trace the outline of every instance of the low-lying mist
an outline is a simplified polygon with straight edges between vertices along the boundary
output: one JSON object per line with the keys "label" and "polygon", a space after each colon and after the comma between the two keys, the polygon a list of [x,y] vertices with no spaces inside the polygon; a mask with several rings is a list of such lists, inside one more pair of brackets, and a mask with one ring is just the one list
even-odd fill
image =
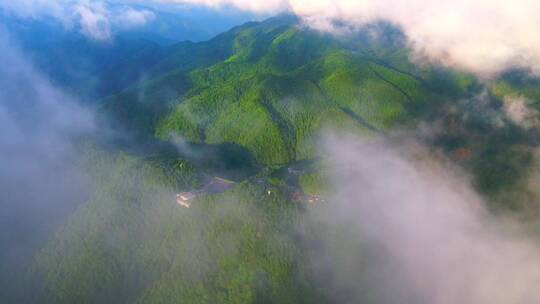
{"label": "low-lying mist", "polygon": [[93,130],[91,113],[78,106],[75,99],[65,94],[59,89],[50,84],[48,80],[39,73],[9,38],[7,33],[0,28],[0,56],[4,59],[0,71],[0,201],[2,210],[0,216],[0,298],[13,291],[14,275],[21,274],[23,266],[30,260],[33,253],[46,239],[55,225],[59,224],[76,205],[86,199],[87,182],[84,176],[76,164],[78,154],[72,140]]}
{"label": "low-lying mist", "polygon": [[525,237],[517,224],[508,219],[497,218],[488,211],[482,198],[470,185],[467,175],[451,164],[443,157],[412,140],[359,139],[351,136],[331,135],[321,142],[331,174],[330,182],[334,191],[329,203],[321,208],[311,208],[302,231],[307,235],[318,235],[307,245],[312,270],[320,284],[324,284],[330,297],[342,303],[414,303],[439,304],[462,303],[467,304],[490,303],[536,303],[540,297],[540,251],[535,240]]}

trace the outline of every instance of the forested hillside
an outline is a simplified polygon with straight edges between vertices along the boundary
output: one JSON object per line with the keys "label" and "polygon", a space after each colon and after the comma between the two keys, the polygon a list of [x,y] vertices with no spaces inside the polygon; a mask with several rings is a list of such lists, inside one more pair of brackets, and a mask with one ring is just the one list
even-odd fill
{"label": "forested hillside", "polygon": [[442,70],[433,67],[417,68],[408,60],[408,51],[389,26],[382,24],[373,29],[390,36],[372,37],[366,32],[342,39],[302,28],[294,16],[281,16],[259,23],[249,23],[204,43],[179,45],[177,54],[167,57],[152,71],[172,69],[164,75],[105,100],[103,111],[139,135],[154,136],[165,140],[179,136],[191,142],[214,143],[233,142],[249,149],[261,164],[283,164],[293,160],[307,159],[314,156],[313,146],[316,134],[324,125],[362,133],[383,133],[394,127],[410,125],[422,114],[449,97],[443,93],[452,91],[453,97],[474,94],[475,83],[472,77]]}
{"label": "forested hillside", "polygon": [[[540,111],[538,82],[510,73],[490,82],[481,82],[471,75],[429,64],[413,61],[402,34],[390,25],[379,23],[343,36],[326,34],[307,28],[294,16],[284,15],[261,22],[249,22],[204,42],[175,44],[145,68],[147,81],[133,84],[101,101],[98,120],[104,125],[110,126],[122,136],[132,138],[138,148],[164,142],[178,150],[166,155],[159,150],[118,147],[89,148],[82,162],[95,184],[95,190],[88,202],[80,207],[37,255],[28,275],[38,291],[36,300],[45,303],[332,303],[337,297],[311,275],[316,267],[304,259],[307,247],[317,247],[318,222],[302,223],[304,210],[332,203],[325,200],[329,185],[321,154],[317,147],[320,134],[328,130],[339,130],[369,138],[406,134],[424,125],[433,126],[432,131],[419,134],[420,140],[467,172],[477,190],[493,203],[489,207],[501,212],[529,209],[529,215],[538,214],[538,195],[523,183],[537,170],[538,120],[535,113],[526,127],[508,111],[514,101]],[[234,186],[220,193],[208,193],[195,197],[190,208],[183,208],[175,202],[175,194],[202,189],[208,176],[234,179]],[[323,232],[339,239],[341,234],[331,230]],[[300,223],[305,234],[297,234]]]}

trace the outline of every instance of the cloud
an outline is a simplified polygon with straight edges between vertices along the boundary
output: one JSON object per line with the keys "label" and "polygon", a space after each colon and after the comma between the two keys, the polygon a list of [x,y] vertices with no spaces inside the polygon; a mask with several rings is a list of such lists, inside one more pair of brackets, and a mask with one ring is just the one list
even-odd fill
{"label": "cloud", "polygon": [[10,1],[0,2],[0,10],[10,13],[23,18],[32,18],[51,17],[59,21],[68,29],[77,29],[84,35],[90,39],[103,42],[110,41],[113,37],[113,32],[114,28],[125,29],[142,26],[154,19],[155,16],[153,12],[143,9],[136,9],[126,4],[119,4],[113,5],[108,2],[102,1],[80,0],[23,0],[21,1]]}
{"label": "cloud", "polygon": [[153,12],[145,10],[137,10],[130,7],[127,7],[119,13],[117,19],[116,17],[116,22],[121,26],[125,28],[139,27],[144,25],[151,21],[155,18],[155,14]]}
{"label": "cloud", "polygon": [[530,68],[536,74],[540,74],[540,36],[536,34],[540,25],[540,19],[537,15],[540,10],[540,2],[536,0],[519,0],[515,1],[495,0],[457,0],[453,1],[431,0],[410,0],[406,1],[392,0],[276,0],[272,1],[226,0],[196,0],[176,1],[170,2],[180,2],[195,3],[217,7],[228,5],[233,5],[243,9],[259,12],[264,11],[290,11],[302,17],[307,24],[322,30],[331,30],[333,21],[337,19],[359,26],[379,20],[387,20],[401,27],[408,37],[415,56],[442,63],[446,65],[473,72],[485,77],[490,77],[510,67]]}
{"label": "cloud", "polygon": [[378,139],[368,141],[346,136],[330,136],[322,143],[333,174],[331,180],[335,192],[325,208],[312,208],[311,219],[327,234],[319,242],[319,246],[309,251],[311,264],[327,289],[335,291],[336,302],[448,304],[455,303],[471,304],[486,303],[502,304],[509,303],[535,303],[540,297],[540,292],[537,287],[540,282],[540,252],[536,242],[525,237],[511,221],[495,218],[486,210],[483,199],[469,186],[468,178],[458,170],[445,163],[443,159],[415,142],[391,142]]}
{"label": "cloud", "polygon": [[506,117],[511,121],[521,127],[527,129],[540,126],[539,114],[537,110],[533,108],[528,105],[530,103],[525,97],[521,96],[506,96],[503,101],[504,103],[504,109]]}
{"label": "cloud", "polygon": [[79,106],[75,99],[57,89],[35,70],[31,63],[27,61],[19,49],[14,47],[14,43],[6,38],[8,34],[0,28],[0,54],[7,64],[0,66],[0,176],[0,266],[0,297],[5,298],[4,291],[15,291],[17,274],[23,273],[21,265],[29,261],[34,250],[41,245],[53,227],[59,223],[74,207],[77,203],[84,201],[87,186],[86,179],[76,164],[78,153],[73,143],[73,139],[93,131],[92,114]]}
{"label": "cloud", "polygon": [[112,38],[109,12],[103,3],[96,3],[91,5],[81,3],[73,5],[73,12],[75,20],[77,20],[81,28],[81,32],[86,36],[99,41],[108,41]]}

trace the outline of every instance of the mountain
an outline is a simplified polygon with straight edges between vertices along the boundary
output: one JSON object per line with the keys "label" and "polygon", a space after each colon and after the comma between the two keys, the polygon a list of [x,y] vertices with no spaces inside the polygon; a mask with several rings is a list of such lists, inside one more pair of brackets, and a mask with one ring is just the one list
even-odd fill
{"label": "mountain", "polygon": [[[172,45],[143,68],[148,78],[102,100],[99,111],[101,122],[112,126],[122,138],[130,137],[135,142],[117,149],[85,148],[84,165],[95,181],[95,191],[90,200],[76,212],[37,255],[30,271],[37,302],[72,303],[136,302],[141,303],[330,303],[348,298],[346,294],[337,295],[320,283],[326,280],[311,275],[318,270],[306,260],[307,251],[317,247],[321,223],[301,223],[304,233],[301,238],[296,230],[306,209],[318,207],[304,203],[324,193],[325,173],[315,147],[318,135],[328,127],[368,137],[389,136],[394,132],[413,130],[423,123],[434,126],[435,131],[421,138],[434,150],[439,150],[468,173],[481,194],[492,198],[494,210],[502,211],[527,209],[530,215],[537,214],[538,196],[525,188],[523,183],[537,164],[535,152],[539,128],[523,126],[507,111],[518,96],[531,111],[540,110],[540,91],[535,81],[514,72],[484,84],[473,76],[436,65],[413,62],[402,34],[391,25],[380,23],[343,36],[325,34],[303,27],[295,16],[284,15],[259,22],[250,22],[203,42],[185,42]],[[189,209],[176,205],[175,194],[184,191],[197,196]],[[216,179],[231,186],[224,190],[212,192],[209,185]],[[343,237],[340,231],[325,231],[335,238]]]}
{"label": "mountain", "polygon": [[[474,79],[469,76],[432,69],[419,70],[408,61],[408,51],[402,43],[380,50],[378,45],[385,41],[373,41],[367,32],[343,40],[298,27],[296,17],[284,16],[259,23],[250,23],[203,43],[183,46],[172,58],[168,57],[157,66],[170,68],[167,73],[104,101],[104,111],[114,117],[110,120],[124,122],[128,129],[139,134],[162,139],[179,136],[189,141],[209,144],[231,142],[248,148],[261,164],[281,164],[313,157],[313,137],[322,125],[331,125],[366,133],[382,133],[399,124],[405,125],[431,106],[427,99],[445,100],[441,90],[451,91],[457,96],[465,96],[474,92]],[[389,31],[383,24],[375,30]],[[183,54],[195,54],[195,58]]]}

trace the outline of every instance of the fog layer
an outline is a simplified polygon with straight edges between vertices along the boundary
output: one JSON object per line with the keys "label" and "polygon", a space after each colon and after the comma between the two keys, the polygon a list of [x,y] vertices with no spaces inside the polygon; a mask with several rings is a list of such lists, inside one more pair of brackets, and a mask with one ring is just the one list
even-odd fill
{"label": "fog layer", "polygon": [[86,185],[84,177],[77,168],[77,152],[71,140],[91,131],[93,127],[90,113],[79,107],[74,100],[54,87],[36,71],[9,39],[4,31],[0,31],[0,55],[4,59],[0,71],[0,139],[0,203],[2,210],[0,214],[0,280],[2,280],[2,289],[12,291],[14,274],[20,274],[20,267],[29,261],[33,252],[45,239],[53,227],[69,213],[77,203],[84,201]]}
{"label": "fog layer", "polygon": [[327,207],[313,209],[310,220],[316,222],[325,236],[310,253],[311,263],[321,279],[340,301],[347,303],[414,303],[439,304],[462,303],[467,304],[490,303],[535,303],[540,297],[540,252],[534,241],[521,235],[517,226],[496,218],[487,211],[481,198],[469,185],[468,177],[416,142],[394,143],[383,140],[368,141],[346,136],[331,136],[324,141],[323,145],[333,172],[331,183],[336,191]]}

